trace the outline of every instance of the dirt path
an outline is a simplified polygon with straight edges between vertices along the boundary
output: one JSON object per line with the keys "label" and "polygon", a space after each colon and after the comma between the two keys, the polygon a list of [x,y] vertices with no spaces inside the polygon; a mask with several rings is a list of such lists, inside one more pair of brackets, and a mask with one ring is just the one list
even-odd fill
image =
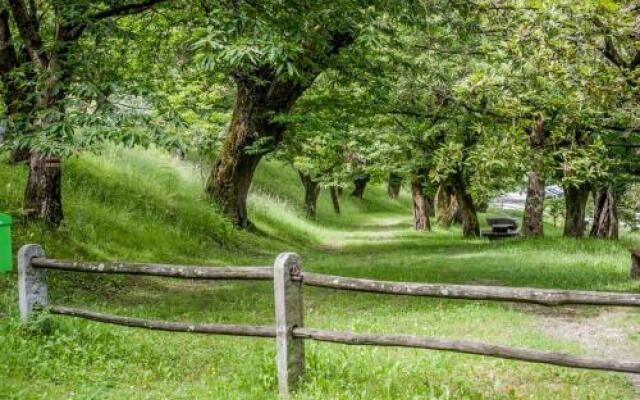
{"label": "dirt path", "polygon": [[[576,342],[589,351],[602,357],[631,360],[640,360],[640,312],[624,309],[614,309],[589,316],[564,314],[546,315],[540,318],[539,328],[544,332],[558,339]],[[640,399],[640,374],[629,374],[629,378],[635,389],[636,394],[635,399]]]}
{"label": "dirt path", "polygon": [[405,217],[390,217],[386,218],[374,218],[362,225],[363,230],[341,231],[333,231],[331,236],[317,248],[331,252],[338,252],[342,250],[347,246],[353,244],[357,244],[381,242],[388,242],[395,239],[401,233],[407,232],[409,218]]}

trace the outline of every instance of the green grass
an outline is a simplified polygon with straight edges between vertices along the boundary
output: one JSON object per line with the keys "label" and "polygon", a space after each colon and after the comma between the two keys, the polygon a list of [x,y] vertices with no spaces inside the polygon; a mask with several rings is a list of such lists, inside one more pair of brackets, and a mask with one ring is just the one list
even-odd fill
{"label": "green grass", "polygon": [[[334,215],[327,192],[321,195],[318,222],[305,221],[301,208],[301,188],[294,171],[274,161],[261,164],[250,199],[250,211],[257,228],[250,232],[236,231],[201,195],[201,174],[197,168],[158,152],[109,148],[101,156],[85,155],[66,163],[64,188],[66,227],[54,231],[16,219],[15,248],[28,242],[42,243],[50,256],[83,259],[152,261],[210,265],[241,264],[270,265],[279,251],[294,250],[302,255],[304,270],[392,280],[470,283],[640,292],[640,285],[627,280],[629,263],[627,250],[637,238],[627,235],[620,242],[561,239],[559,230],[547,225],[547,239],[494,242],[461,239],[459,230],[437,228],[429,234],[412,232],[409,198],[404,193],[399,201],[388,200],[382,188],[368,187],[364,202],[350,198],[346,189],[340,216]],[[197,399],[201,398],[258,399],[276,398],[274,340],[155,332],[105,325],[71,318],[53,317],[53,334],[39,335],[18,323],[15,272],[0,276],[0,399]],[[425,350],[359,347],[307,342],[307,375],[296,399],[633,399],[632,388],[626,375],[570,369]],[[305,288],[305,323],[310,327],[367,332],[398,333],[477,340],[529,348],[594,355],[593,350],[567,340],[550,337],[538,328],[541,319],[554,314],[586,319],[598,311],[594,308],[549,308],[501,303],[384,296]],[[270,324],[273,320],[272,290],[270,283],[179,281],[159,278],[94,276],[52,272],[49,277],[51,302],[124,315],[180,321]],[[0,163],[0,208],[18,216],[25,175],[24,168],[12,168]],[[640,324],[639,313],[629,313],[624,322]]]}

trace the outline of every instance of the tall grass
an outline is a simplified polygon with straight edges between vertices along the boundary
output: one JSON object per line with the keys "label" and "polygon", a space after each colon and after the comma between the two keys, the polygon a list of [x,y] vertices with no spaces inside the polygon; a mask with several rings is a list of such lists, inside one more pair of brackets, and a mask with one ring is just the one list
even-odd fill
{"label": "tall grass", "polygon": [[[250,232],[236,231],[203,196],[201,174],[191,165],[154,150],[107,148],[101,155],[83,155],[64,164],[65,227],[55,231],[17,219],[15,230],[15,248],[27,242],[42,243],[51,256],[83,259],[156,261],[196,264],[270,264],[278,252],[291,249],[302,254],[304,269],[335,274],[394,280],[467,283],[630,291],[640,292],[640,284],[627,281],[628,261],[627,249],[636,239],[628,234],[619,242],[588,240],[565,240],[549,225],[547,239],[494,242],[462,239],[458,229],[437,228],[431,233],[412,232],[410,202],[405,193],[398,202],[387,199],[384,189],[371,185],[362,201],[350,198],[347,190],[342,198],[342,214],[334,215],[327,193],[321,195],[317,222],[304,219],[301,206],[302,192],[294,171],[274,161],[261,164],[250,198],[250,213],[256,227]],[[0,399],[190,399],[197,398],[254,399],[276,398],[273,340],[152,332],[53,316],[53,334],[38,335],[18,323],[14,273],[0,275]],[[307,343],[307,377],[296,399],[621,399],[634,397],[627,376],[430,351]],[[305,317],[307,326],[330,329],[411,334],[480,340],[522,347],[589,354],[595,351],[571,341],[551,337],[538,327],[544,318],[575,318],[585,322],[599,309],[563,307],[556,309],[500,303],[383,296],[308,288],[305,292]],[[180,281],[137,277],[108,277],[51,272],[49,280],[51,301],[124,315],[180,321],[270,324],[273,320],[272,290],[269,283]],[[18,215],[26,170],[0,165],[0,209]],[[640,324],[637,312],[624,321]],[[627,338],[640,349],[640,339]]]}

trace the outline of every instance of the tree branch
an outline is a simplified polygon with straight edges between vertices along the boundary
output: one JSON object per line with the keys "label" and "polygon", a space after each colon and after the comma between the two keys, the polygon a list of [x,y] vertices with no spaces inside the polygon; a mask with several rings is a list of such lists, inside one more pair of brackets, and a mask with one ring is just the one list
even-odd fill
{"label": "tree branch", "polygon": [[11,9],[13,17],[21,37],[33,62],[37,64],[42,68],[46,68],[49,61],[47,56],[42,49],[43,42],[38,29],[38,20],[31,16],[27,10],[23,1],[19,0],[7,0]]}
{"label": "tree branch", "polygon": [[143,12],[158,4],[168,0],[146,0],[138,3],[131,3],[118,6],[114,6],[110,8],[87,17],[86,21],[75,23],[64,24],[58,32],[57,35],[57,39],[67,42],[77,40],[82,34],[90,22],[96,22],[113,17],[136,14]]}
{"label": "tree branch", "polygon": [[97,21],[108,18],[117,16],[130,15],[140,13],[145,11],[151,8],[157,4],[167,1],[168,0],[146,0],[141,2],[135,3],[131,3],[112,7],[108,9],[97,13],[88,18],[92,21]]}

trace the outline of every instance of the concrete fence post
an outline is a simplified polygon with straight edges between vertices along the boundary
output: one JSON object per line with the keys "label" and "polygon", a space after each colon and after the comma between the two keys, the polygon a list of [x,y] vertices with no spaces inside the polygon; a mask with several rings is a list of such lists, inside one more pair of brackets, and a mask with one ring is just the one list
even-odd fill
{"label": "concrete fence post", "polygon": [[286,397],[295,390],[304,374],[305,368],[304,339],[293,337],[293,329],[297,327],[303,327],[303,311],[302,282],[298,279],[291,279],[301,277],[301,264],[299,256],[294,253],[281,253],[277,258],[274,265],[274,287],[276,334],[276,357],[279,392],[281,396]]}
{"label": "concrete fence post", "polygon": [[48,301],[46,277],[46,269],[38,269],[33,267],[32,262],[32,258],[45,258],[45,253],[41,246],[36,244],[29,244],[21,247],[17,255],[18,267],[18,277],[19,309],[21,318],[23,322],[28,322],[38,310],[44,308],[48,305]]}

